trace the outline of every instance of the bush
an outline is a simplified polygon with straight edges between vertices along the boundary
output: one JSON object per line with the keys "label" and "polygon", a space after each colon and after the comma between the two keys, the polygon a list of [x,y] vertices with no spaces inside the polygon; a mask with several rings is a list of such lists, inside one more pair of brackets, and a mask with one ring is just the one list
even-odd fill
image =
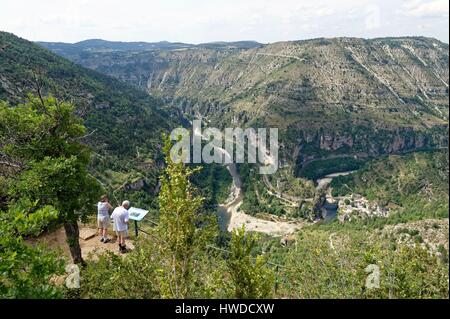
{"label": "bush", "polygon": [[[365,231],[353,231],[329,232],[316,229],[302,231],[297,240],[296,249],[292,249],[288,252],[285,271],[281,272],[281,279],[280,296],[292,298],[448,298],[448,271],[447,264],[441,262],[437,257],[430,255],[428,251],[419,247],[398,246],[388,240]],[[380,273],[380,288],[369,289],[365,286],[368,275],[366,270],[369,265],[376,265]]]}

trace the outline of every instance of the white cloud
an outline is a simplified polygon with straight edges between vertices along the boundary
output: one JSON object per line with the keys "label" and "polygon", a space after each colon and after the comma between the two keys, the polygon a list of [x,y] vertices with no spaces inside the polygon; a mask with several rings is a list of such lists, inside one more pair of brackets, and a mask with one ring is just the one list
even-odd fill
{"label": "white cloud", "polygon": [[449,4],[448,0],[434,0],[430,1],[416,0],[412,0],[414,1],[409,1],[405,3],[404,7],[405,9],[404,14],[411,16],[427,18],[425,17],[442,17],[448,19],[449,15]]}
{"label": "white cloud", "polygon": [[367,30],[373,30],[381,27],[381,10],[379,6],[372,4],[368,6],[367,5],[365,13],[366,15],[365,22],[365,26]]}
{"label": "white cloud", "polygon": [[195,43],[222,40],[226,41],[250,39],[266,42],[322,37],[346,36],[369,37],[412,35],[432,36],[448,42],[448,2],[439,0],[339,0],[181,0],[43,0],[37,1],[15,0],[0,0],[0,30],[10,31],[31,40],[75,42],[89,38],[102,38],[110,40],[135,41],[158,41],[162,40],[190,42]]}

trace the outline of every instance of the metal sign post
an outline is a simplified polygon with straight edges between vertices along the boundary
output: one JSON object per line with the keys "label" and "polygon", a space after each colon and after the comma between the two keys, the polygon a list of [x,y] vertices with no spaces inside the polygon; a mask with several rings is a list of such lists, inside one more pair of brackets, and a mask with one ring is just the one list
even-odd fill
{"label": "metal sign post", "polygon": [[129,215],[129,219],[134,221],[135,229],[135,235],[137,238],[139,232],[138,223],[140,221],[146,216],[149,211],[147,210],[142,209],[133,207],[131,207],[128,209]]}
{"label": "metal sign post", "polygon": [[134,223],[135,225],[135,235],[137,238],[139,230],[138,227],[138,223],[135,219]]}

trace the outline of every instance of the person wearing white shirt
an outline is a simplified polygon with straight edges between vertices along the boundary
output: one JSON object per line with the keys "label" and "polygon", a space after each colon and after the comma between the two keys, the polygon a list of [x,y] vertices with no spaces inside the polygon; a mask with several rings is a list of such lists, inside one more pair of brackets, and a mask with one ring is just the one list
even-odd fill
{"label": "person wearing white shirt", "polygon": [[119,246],[119,251],[122,253],[128,252],[127,251],[125,243],[125,239],[128,235],[128,230],[129,216],[128,209],[130,206],[130,201],[124,201],[120,207],[115,208],[111,216],[114,222],[115,230],[118,238]]}
{"label": "person wearing white shirt", "polygon": [[107,231],[110,223],[110,219],[109,212],[113,208],[109,202],[107,195],[103,195],[97,205],[98,212],[97,217],[97,222],[98,226],[99,234],[101,237],[100,241],[104,243],[107,243],[111,240],[107,238]]}

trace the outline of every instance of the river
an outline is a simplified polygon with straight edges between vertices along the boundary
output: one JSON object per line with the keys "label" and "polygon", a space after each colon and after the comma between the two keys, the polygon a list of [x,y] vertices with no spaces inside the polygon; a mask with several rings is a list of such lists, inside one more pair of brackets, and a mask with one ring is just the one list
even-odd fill
{"label": "river", "polygon": [[[331,194],[329,193],[325,202],[321,209],[323,221],[323,223],[328,223],[336,219],[337,215],[338,208],[338,204],[329,201],[331,198]],[[346,176],[351,174],[356,171],[344,171],[326,175],[316,180],[316,185],[317,183],[316,189],[319,190],[327,188],[334,178],[341,176]]]}
{"label": "river", "polygon": [[228,202],[219,206],[217,212],[219,225],[222,231],[228,231],[228,227],[230,224],[231,218],[233,213],[237,212],[237,210],[242,203],[243,197],[242,189],[242,185],[239,173],[238,174],[236,166],[233,162],[233,164],[228,164],[226,167],[230,174],[233,180],[233,184],[231,189],[231,193]]}
{"label": "river", "polygon": [[[217,212],[219,226],[222,231],[228,231],[231,220],[233,213],[236,213],[239,207],[242,203],[243,198],[242,189],[242,183],[235,163],[225,165],[231,176],[233,181],[229,198],[225,204],[219,205]],[[225,162],[231,162],[231,156],[226,149],[216,146],[214,151],[217,151],[223,155]],[[209,138],[204,136],[200,130],[194,130],[194,135],[200,136],[204,140],[209,141]],[[203,121],[202,119],[199,120]]]}
{"label": "river", "polygon": [[[232,178],[233,182],[229,198],[226,203],[218,206],[217,213],[219,226],[222,231],[231,231],[245,224],[247,230],[262,232],[274,236],[289,234],[294,232],[302,227],[305,223],[298,223],[279,221],[270,221],[247,215],[243,212],[239,212],[239,208],[243,201],[243,192],[241,179],[235,163],[225,165]],[[337,216],[337,205],[328,202],[323,206],[322,215],[326,222],[332,220]],[[347,172],[340,172],[327,175],[317,180],[318,189],[324,188],[329,185],[334,177],[347,175],[353,173],[352,170]],[[228,160],[232,157],[224,148],[217,147],[214,149],[218,151]],[[194,135],[200,136],[204,140],[210,140],[199,131],[194,130]],[[272,160],[269,155],[269,160]]]}

